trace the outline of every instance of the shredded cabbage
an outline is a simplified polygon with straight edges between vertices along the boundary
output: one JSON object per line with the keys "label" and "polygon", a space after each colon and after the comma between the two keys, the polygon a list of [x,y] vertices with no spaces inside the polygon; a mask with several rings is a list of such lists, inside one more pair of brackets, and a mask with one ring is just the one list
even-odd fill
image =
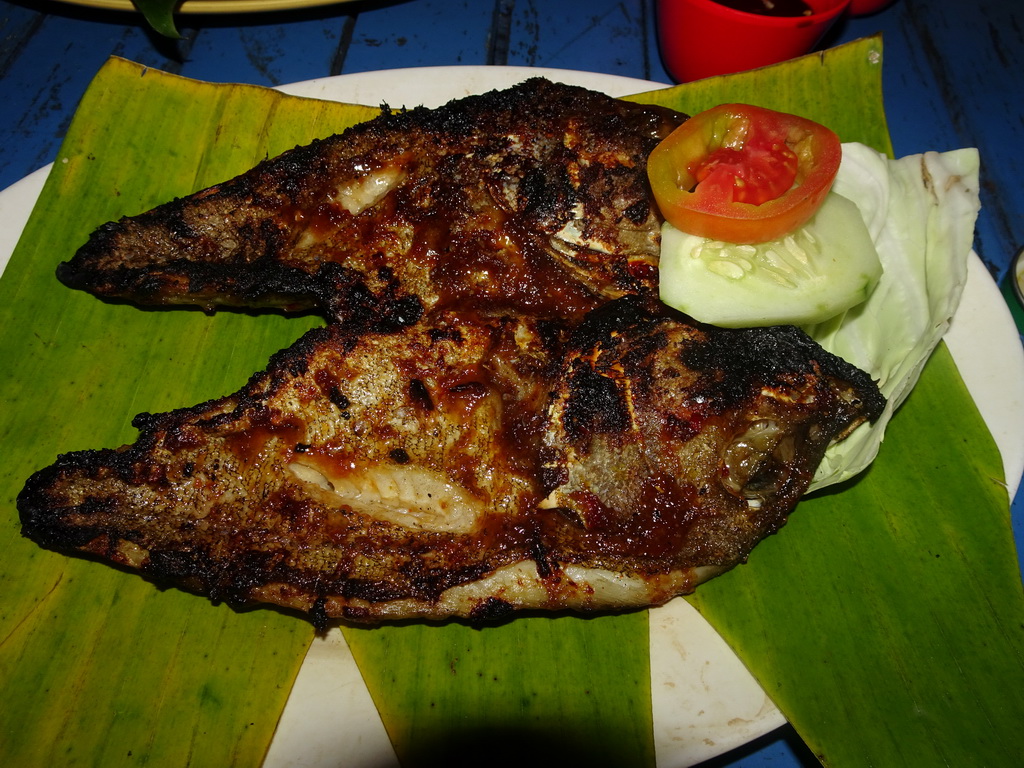
{"label": "shredded cabbage", "polygon": [[860,425],[848,438],[828,448],[809,490],[813,491],[847,479],[863,471],[877,455],[889,420],[913,388],[924,365],[946,331],[962,296],[979,208],[979,156],[976,149],[924,153],[893,160],[862,144],[844,144],[842,165],[833,189],[859,206],[884,267],[878,285],[865,302],[836,317],[804,329],[826,349],[871,374],[889,401],[882,416],[873,424]]}

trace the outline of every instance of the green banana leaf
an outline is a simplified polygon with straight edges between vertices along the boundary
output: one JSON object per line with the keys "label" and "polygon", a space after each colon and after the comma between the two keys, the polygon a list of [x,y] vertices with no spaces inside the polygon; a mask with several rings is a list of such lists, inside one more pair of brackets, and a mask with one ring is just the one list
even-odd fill
{"label": "green banana leaf", "polygon": [[[231,176],[264,157],[373,115],[375,110],[297,99],[254,87],[202,85],[113,59],[99,74],[81,106],[24,236],[0,284],[1,444],[6,461],[0,469],[0,675],[7,693],[0,709],[0,760],[4,765],[75,764],[259,765],[312,632],[305,623],[272,610],[234,611],[92,562],[39,550],[19,536],[13,499],[27,476],[61,451],[121,444],[134,438],[129,419],[138,411],[171,408],[233,391],[275,351],[298,337],[316,319],[135,309],[100,302],[57,285],[52,271],[96,225]],[[1009,765],[1021,713],[1021,593],[998,454],[943,348],[895,422],[875,468],[849,488],[805,501],[787,528],[757,549],[750,563],[701,588],[692,601],[721,631],[823,761],[835,765],[921,765],[918,756],[941,755],[948,765]],[[467,747],[500,724],[504,745],[538,744],[578,765],[580,755],[604,765],[653,765],[646,613],[592,619],[528,617],[480,631],[457,623],[346,630],[346,636],[400,755],[410,765],[462,736]],[[726,100],[745,100],[815,116],[849,139],[888,149],[880,87],[880,42],[868,40],[760,72],[696,83],[640,97],[692,111]],[[173,112],[186,116],[167,125],[159,116]]]}
{"label": "green banana leaf", "polygon": [[136,412],[164,410],[234,391],[276,351],[296,339],[315,319],[221,313],[144,311],[104,303],[56,284],[53,271],[98,224],[239,173],[263,157],[371,117],[378,110],[293,99],[263,88],[205,86],[114,58],[96,77],[73,121],[36,208],[0,282],[0,448],[0,548],[0,678],[5,693],[0,708],[0,766],[260,765],[313,632],[309,624],[274,611],[236,611],[174,590],[160,591],[144,580],[94,562],[43,551],[21,537],[14,500],[28,475],[67,450],[123,444],[136,436],[129,422]]}
{"label": "green banana leaf", "polygon": [[474,628],[455,621],[440,626],[418,623],[366,629],[347,629],[343,631],[404,768],[470,765],[486,754],[491,765],[591,766],[598,768],[655,766],[647,613],[592,617],[521,617],[497,627]]}

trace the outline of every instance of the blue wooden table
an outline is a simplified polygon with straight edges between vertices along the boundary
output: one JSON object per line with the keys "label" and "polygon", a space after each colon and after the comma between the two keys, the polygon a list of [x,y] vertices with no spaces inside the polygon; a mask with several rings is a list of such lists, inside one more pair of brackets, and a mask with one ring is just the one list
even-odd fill
{"label": "blue wooden table", "polygon": [[[179,18],[182,40],[172,41],[153,35],[136,14],[40,0],[0,0],[0,190],[52,161],[77,103],[93,76],[108,57],[115,54],[155,68],[203,80],[271,85],[374,70],[437,65],[521,65],[583,70],[671,83],[657,46],[654,0],[560,0],[546,3],[511,0],[362,0],[303,10],[237,15],[192,15]],[[1014,253],[1024,244],[1024,107],[1024,5],[1018,0],[900,0],[876,15],[843,20],[825,41],[830,46],[882,31],[885,45],[884,88],[889,126],[897,155],[970,146],[981,148],[983,209],[977,225],[976,249],[995,279],[1002,281]],[[789,728],[783,728],[757,743],[714,762],[722,766],[782,766],[818,765]],[[1014,501],[1015,517],[1020,521],[1024,493]],[[1024,531],[1017,530],[1018,546],[1024,541]]]}

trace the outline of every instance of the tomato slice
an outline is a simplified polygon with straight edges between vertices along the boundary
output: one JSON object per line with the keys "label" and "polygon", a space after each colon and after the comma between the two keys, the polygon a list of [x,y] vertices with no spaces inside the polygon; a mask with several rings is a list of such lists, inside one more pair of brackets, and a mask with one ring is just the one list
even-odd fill
{"label": "tomato slice", "polygon": [[657,203],[666,220],[682,232],[728,242],[746,244],[772,241],[798,229],[815,213],[829,191],[838,171],[842,152],[838,136],[826,127],[801,117],[745,104],[722,104],[690,118],[655,148],[648,160],[648,174]]}

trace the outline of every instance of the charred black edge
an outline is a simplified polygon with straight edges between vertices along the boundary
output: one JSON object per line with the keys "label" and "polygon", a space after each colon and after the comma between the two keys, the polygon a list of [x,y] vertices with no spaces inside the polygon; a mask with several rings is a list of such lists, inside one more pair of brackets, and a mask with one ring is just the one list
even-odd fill
{"label": "charred black edge", "polygon": [[698,370],[717,369],[723,371],[717,393],[727,401],[742,397],[741,382],[753,378],[768,380],[784,377],[788,373],[819,373],[828,378],[848,383],[858,395],[861,412],[866,420],[873,422],[882,414],[886,400],[869,374],[823,348],[799,327],[789,325],[759,328],[717,329],[708,335],[707,343],[688,348],[684,354],[684,362]]}
{"label": "charred black edge", "polygon": [[395,111],[387,109],[378,117],[349,129],[344,135],[357,135],[365,131],[424,129],[464,135],[469,135],[478,131],[480,115],[492,113],[497,117],[510,116],[520,120],[524,110],[536,117],[536,121],[558,118],[578,104],[591,111],[600,106],[608,111],[606,128],[610,133],[626,127],[619,122],[629,117],[644,116],[650,122],[650,138],[660,136],[667,124],[677,124],[686,119],[687,115],[662,107],[626,102],[583,87],[555,82],[536,76],[504,89],[498,89],[453,100],[436,109],[417,107]]}
{"label": "charred black edge", "polygon": [[571,343],[575,348],[585,349],[610,338],[625,327],[641,333],[669,320],[685,323],[703,331],[709,343],[692,346],[685,354],[685,360],[698,370],[720,368],[737,375],[747,372],[762,376],[795,371],[812,372],[815,362],[826,375],[850,379],[855,386],[875,389],[875,384],[867,373],[824,349],[801,328],[791,325],[744,328],[722,328],[703,324],[649,297],[634,295],[610,301],[588,314],[573,333]]}
{"label": "charred black edge", "polygon": [[[191,262],[180,260],[168,263],[163,267],[187,280],[192,294],[215,297],[223,294],[228,287],[244,306],[273,306],[310,307],[310,298],[322,292],[316,275],[311,275],[299,269],[270,262],[252,264],[243,271],[233,264]],[[57,265],[56,278],[67,287],[88,292],[101,297],[128,295],[159,298],[172,282],[160,276],[153,276],[149,268],[122,267],[105,271],[99,276],[79,259],[77,254],[72,260]]]}
{"label": "charred black edge", "polygon": [[493,596],[487,598],[471,610],[469,617],[470,621],[476,623],[490,623],[503,621],[517,614],[517,609],[513,604]]}
{"label": "charred black edge", "polygon": [[83,451],[61,454],[54,463],[32,474],[16,498],[16,507],[18,511],[23,535],[38,544],[47,548],[62,550],[77,549],[102,534],[99,530],[91,528],[72,529],[56,524],[64,508],[55,508],[47,501],[47,491],[59,477],[65,474],[83,469],[94,472],[102,466],[118,467],[122,462],[118,452],[110,449],[94,451]]}
{"label": "charred black edge", "polygon": [[424,312],[422,301],[415,295],[401,293],[399,283],[388,268],[378,270],[377,278],[384,285],[378,292],[371,289],[359,273],[334,263],[327,263],[318,271],[315,292],[317,305],[326,313],[329,321],[344,324],[370,332],[384,333],[395,332],[420,321]]}
{"label": "charred black edge", "polygon": [[569,341],[569,346],[574,349],[585,350],[611,339],[613,335],[626,328],[633,329],[639,332],[652,328],[664,321],[669,308],[652,298],[640,295],[628,295],[623,297],[606,302],[585,315],[581,322],[572,330]]}
{"label": "charred black edge", "polygon": [[819,373],[832,379],[848,382],[858,395],[865,419],[873,422],[880,416],[887,401],[869,374],[840,357],[828,352],[798,326],[785,325],[756,328],[721,328],[702,324],[663,304],[642,296],[628,296],[607,303],[589,314],[574,332],[571,343],[576,349],[586,349],[609,340],[615,332],[627,327],[641,334],[667,320],[682,321],[703,331],[707,342],[686,347],[682,353],[684,362],[692,369],[703,371],[714,370],[722,372],[716,392],[726,403],[742,400],[746,395],[746,382],[759,379],[767,381],[793,373]]}

